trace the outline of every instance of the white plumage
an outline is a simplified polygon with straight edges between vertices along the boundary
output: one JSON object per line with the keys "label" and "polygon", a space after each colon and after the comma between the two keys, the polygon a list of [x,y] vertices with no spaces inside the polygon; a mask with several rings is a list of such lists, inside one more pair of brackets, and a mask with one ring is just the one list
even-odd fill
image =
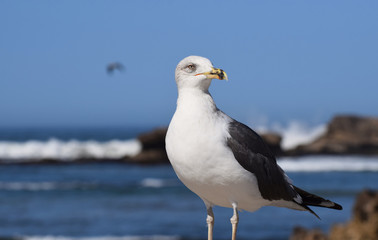
{"label": "white plumage", "polygon": [[197,194],[207,205],[217,205],[225,207],[232,207],[232,203],[238,203],[238,207],[249,211],[253,211],[268,203],[262,199],[258,191],[256,179],[253,175],[242,167],[235,159],[231,150],[226,146],[227,132],[227,125],[231,120],[228,116],[222,113],[214,114],[215,105],[210,95],[199,90],[193,89],[180,89],[177,104],[177,109],[170,123],[166,139],[166,145],[168,156],[175,171],[180,180],[191,190]]}
{"label": "white plumage", "polygon": [[[176,111],[171,121],[166,137],[166,150],[170,161],[178,177],[186,186],[203,200],[207,208],[207,221],[209,229],[208,239],[212,239],[213,219],[212,206],[217,205],[234,209],[234,214],[231,220],[233,233],[231,239],[235,239],[238,220],[238,209],[243,209],[249,211],[254,211],[266,205],[271,205],[311,211],[305,204],[337,208],[341,206],[329,201],[308,193],[292,185],[282,170],[276,163],[275,159],[259,136],[249,128],[228,116],[217,108],[208,90],[212,79],[228,79],[223,70],[214,68],[211,62],[206,58],[195,56],[191,56],[182,60],[176,68],[175,77],[178,89],[178,95]],[[318,204],[304,202],[303,198],[309,200],[311,197],[318,200]]]}

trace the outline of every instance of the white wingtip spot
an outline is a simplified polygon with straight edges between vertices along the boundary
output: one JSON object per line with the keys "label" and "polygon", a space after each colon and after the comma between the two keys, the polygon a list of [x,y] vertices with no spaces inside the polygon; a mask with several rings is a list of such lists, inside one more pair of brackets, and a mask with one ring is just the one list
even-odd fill
{"label": "white wingtip spot", "polygon": [[326,207],[333,207],[336,205],[332,202],[328,201],[322,201],[320,205]]}
{"label": "white wingtip spot", "polygon": [[303,202],[302,198],[298,193],[295,198],[294,196],[294,201],[300,204],[304,203]]}

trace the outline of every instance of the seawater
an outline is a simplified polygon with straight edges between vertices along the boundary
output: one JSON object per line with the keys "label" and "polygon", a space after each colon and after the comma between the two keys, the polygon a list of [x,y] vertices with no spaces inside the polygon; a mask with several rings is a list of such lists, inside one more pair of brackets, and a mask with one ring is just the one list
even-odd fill
{"label": "seawater", "polygon": [[[185,187],[177,178],[170,165],[145,166],[111,163],[89,163],[85,164],[41,165],[0,165],[0,238],[8,237],[35,240],[39,239],[52,240],[87,239],[95,240],[104,239],[206,239],[207,231],[205,220],[206,216],[205,206],[199,198]],[[288,175],[297,186],[337,202],[345,208],[341,211],[319,208],[313,208],[323,220],[317,219],[309,213],[274,207],[265,207],[253,213],[241,212],[237,239],[288,239],[293,227],[299,225],[310,228],[319,228],[327,232],[332,224],[347,221],[351,216],[351,211],[356,195],[364,188],[378,189],[378,174],[377,170],[333,171],[306,171],[289,169]],[[215,218],[214,239],[229,239],[231,234],[230,218],[232,214],[232,209],[214,207]],[[314,164],[324,164],[320,158],[307,158],[285,159],[279,162],[292,160]],[[356,161],[371,161],[372,158],[359,157]],[[335,157],[334,161],[343,161],[343,157]]]}
{"label": "seawater", "polygon": [[[144,128],[51,128],[25,129],[0,129],[0,177],[0,239],[53,240],[172,240],[186,239],[193,240],[206,239],[207,233],[205,207],[201,200],[178,180],[170,165],[144,166],[116,163],[75,163],[76,158],[84,157],[105,158],[136,154],[141,149],[135,139],[138,134],[152,129]],[[299,187],[339,203],[345,208],[341,211],[319,208],[313,208],[323,220],[316,219],[311,213],[273,207],[265,207],[253,213],[241,212],[237,239],[288,239],[293,227],[299,225],[310,228],[319,228],[326,232],[335,223],[346,222],[351,216],[351,210],[357,194],[364,188],[378,189],[378,157],[348,156],[344,157],[332,156],[304,157],[279,159],[279,163],[295,184]],[[231,239],[231,226],[229,220],[232,214],[231,209],[214,207],[215,220],[214,239]],[[296,127],[285,132],[287,143],[294,143],[308,132]],[[7,164],[21,162],[34,162],[46,157],[72,163],[66,164]]]}

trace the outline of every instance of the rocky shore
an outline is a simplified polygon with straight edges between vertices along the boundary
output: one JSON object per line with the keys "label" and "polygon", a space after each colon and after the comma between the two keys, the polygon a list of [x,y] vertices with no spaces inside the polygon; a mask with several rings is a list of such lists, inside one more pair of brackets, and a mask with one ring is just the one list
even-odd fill
{"label": "rocky shore", "polygon": [[[260,133],[261,136],[276,156],[293,156],[316,155],[378,155],[378,118],[370,117],[365,117],[349,115],[337,115],[327,125],[327,129],[324,134],[308,144],[300,145],[292,149],[283,149],[281,143],[283,137],[276,133]],[[131,156],[125,156],[121,158],[110,159],[98,158],[89,158],[73,159],[65,161],[57,159],[35,159],[31,161],[15,161],[16,164],[57,164],[74,163],[76,164],[94,162],[115,162],[120,163],[124,162],[128,163],[145,164],[156,164],[169,163],[167,155],[165,151],[165,136],[168,128],[163,127],[142,134],[137,137],[142,149],[137,155]],[[13,163],[9,161],[0,161],[2,163]]]}
{"label": "rocky shore", "polygon": [[[334,117],[327,126],[327,131],[321,136],[308,144],[298,146],[293,149],[283,150],[281,146],[282,137],[276,133],[260,133],[261,136],[276,156],[292,156],[315,155],[378,155],[378,118],[366,117],[347,115],[340,115]],[[165,151],[165,135],[168,128],[160,128],[150,132],[140,135],[138,138],[142,145],[142,152],[136,156],[131,158],[125,158],[126,161],[145,164],[150,163],[163,163],[168,161]]]}
{"label": "rocky shore", "polygon": [[140,135],[136,138],[139,140],[142,146],[141,152],[135,156],[131,157],[126,157],[122,160],[129,162],[143,164],[156,164],[167,163],[169,162],[167,154],[165,148],[165,139],[167,128],[158,128],[154,130]]}
{"label": "rocky shore", "polygon": [[316,139],[311,143],[305,145],[301,145],[284,153],[286,155],[317,155],[321,154],[334,155],[351,155],[355,154],[364,155],[378,155],[378,118],[342,115],[340,116],[335,116],[328,125],[325,134]]}
{"label": "rocky shore", "polygon": [[300,227],[296,227],[293,231],[291,236],[289,240],[378,240],[378,191],[368,190],[363,190],[357,197],[355,204],[353,208],[353,213],[352,218],[349,222],[342,224],[337,224],[332,227],[328,235],[324,233],[318,229],[307,229]]}

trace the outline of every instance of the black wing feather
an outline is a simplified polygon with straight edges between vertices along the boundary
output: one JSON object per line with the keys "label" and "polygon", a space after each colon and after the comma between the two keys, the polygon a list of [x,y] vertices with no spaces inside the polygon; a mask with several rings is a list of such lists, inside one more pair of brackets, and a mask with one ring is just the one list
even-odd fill
{"label": "black wing feather", "polygon": [[267,145],[259,135],[247,126],[234,120],[229,123],[229,129],[230,138],[227,139],[227,144],[231,149],[236,159],[242,167],[254,174],[257,179],[259,190],[263,198],[269,200],[279,200],[281,199],[291,201],[298,195],[286,179],[282,169],[277,165],[275,157]]}
{"label": "black wing feather", "polygon": [[307,192],[306,191],[295,186],[293,186],[296,192],[302,197],[303,203],[303,204],[313,206],[330,208],[338,210],[342,210],[342,206],[334,202],[311,193]]}

